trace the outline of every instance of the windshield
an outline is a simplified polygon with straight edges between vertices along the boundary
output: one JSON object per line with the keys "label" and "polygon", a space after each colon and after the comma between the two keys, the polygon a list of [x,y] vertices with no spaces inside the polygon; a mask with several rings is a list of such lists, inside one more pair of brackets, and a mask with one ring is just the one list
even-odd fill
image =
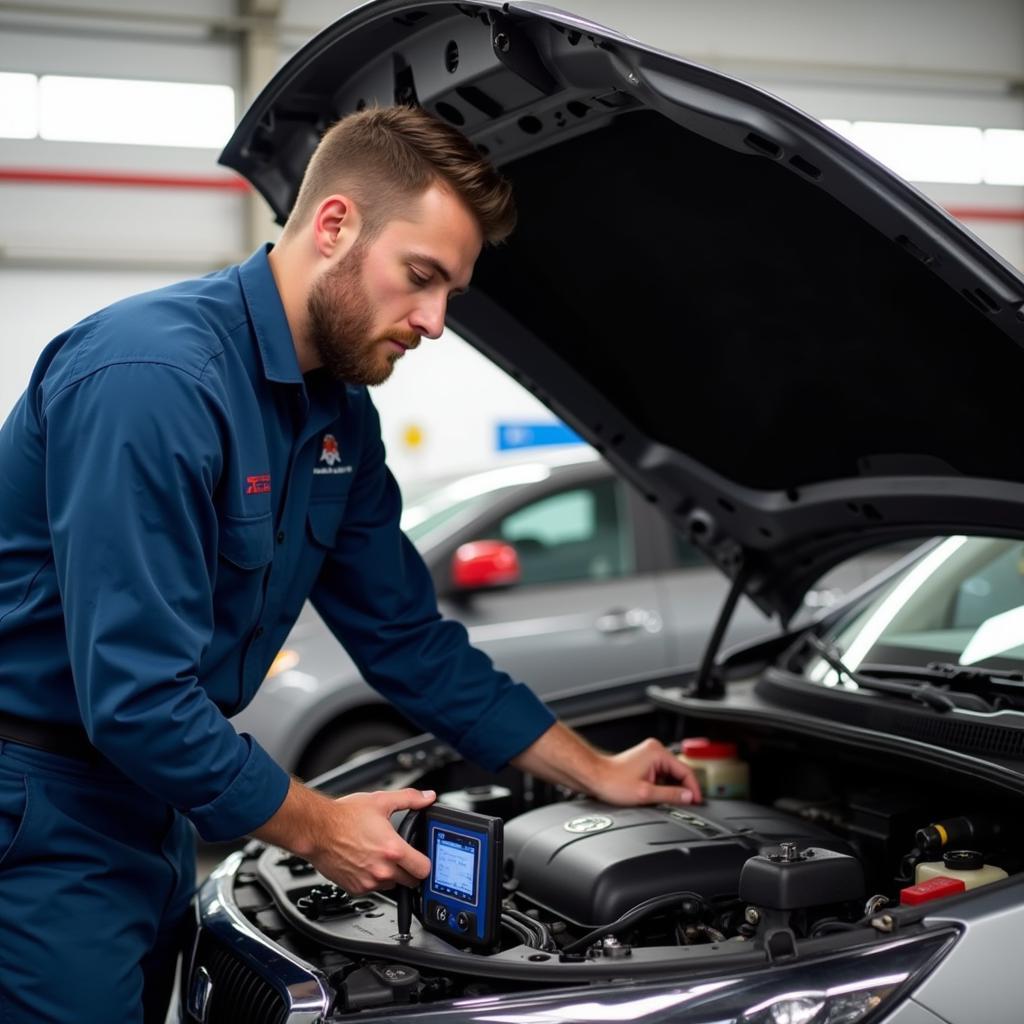
{"label": "windshield", "polygon": [[506,467],[462,477],[432,486],[424,485],[406,491],[406,505],[401,516],[401,527],[412,542],[418,543],[450,522],[463,519],[495,502],[501,495],[521,486],[546,480],[551,474],[551,468],[542,464],[524,464]]}
{"label": "windshield", "polygon": [[[920,667],[935,663],[1021,671],[1024,667],[1024,541],[956,536],[944,540],[822,636],[836,648],[849,669],[877,664]],[[804,671],[814,681],[836,686],[837,675],[822,659],[813,658]]]}
{"label": "windshield", "polygon": [[427,501],[411,506],[403,512],[403,530],[412,542],[418,542],[450,521],[460,517],[464,514],[468,516],[485,507],[495,498],[493,492],[454,500],[441,501],[434,503]]}

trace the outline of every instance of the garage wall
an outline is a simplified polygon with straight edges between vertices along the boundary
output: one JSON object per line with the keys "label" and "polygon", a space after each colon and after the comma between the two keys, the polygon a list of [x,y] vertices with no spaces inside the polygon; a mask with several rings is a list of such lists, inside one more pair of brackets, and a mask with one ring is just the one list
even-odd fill
{"label": "garage wall", "polygon": [[[950,0],[861,0],[857,3],[803,0],[565,0],[579,14],[748,79],[818,116],[857,120],[890,120],[1024,129],[1024,6],[1016,0],[977,0],[972,6]],[[228,190],[0,182],[0,291],[6,330],[0,352],[0,418],[11,408],[41,347],[65,326],[115,298],[224,265],[245,256],[259,239],[272,239],[277,232],[259,201]],[[172,9],[153,0],[103,0],[102,11],[124,11],[124,18],[90,16],[91,0],[60,0],[61,17],[46,16],[47,0],[29,5],[0,1],[0,70],[227,84],[237,89],[240,113],[248,81],[258,85],[308,37],[354,4],[332,0],[283,0],[269,38],[263,32],[261,49],[245,45],[255,21],[240,18],[236,9],[271,10],[277,0],[179,0]],[[459,470],[494,458],[494,438],[497,422],[541,422],[551,415],[456,338],[424,344],[376,394],[393,465],[405,477]],[[44,142],[37,140],[0,140],[0,168],[55,169],[191,178],[221,174],[214,150]],[[967,226],[1013,263],[1024,269],[1024,188],[970,185],[921,185],[922,191],[964,216]]]}

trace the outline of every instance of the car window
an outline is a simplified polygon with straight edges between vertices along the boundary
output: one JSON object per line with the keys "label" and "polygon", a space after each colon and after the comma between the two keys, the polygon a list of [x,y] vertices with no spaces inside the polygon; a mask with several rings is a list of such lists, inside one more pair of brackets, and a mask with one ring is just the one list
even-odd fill
{"label": "car window", "polygon": [[980,566],[957,586],[950,614],[950,627],[954,629],[977,629],[994,616],[1024,605],[1024,550],[1020,544],[1011,543],[988,562]]}
{"label": "car window", "polygon": [[404,507],[401,519],[401,528],[414,543],[428,542],[430,535],[438,531],[443,532],[448,525],[477,516],[516,489],[540,483],[550,478],[553,469],[542,462],[507,465],[476,473],[452,477],[445,480],[423,481],[402,485]]}
{"label": "car window", "polygon": [[[846,616],[827,634],[852,670],[869,663],[920,665],[939,662],[1017,670],[1024,666],[1024,543],[1010,539],[950,537],[921,557],[869,599]],[[821,661],[809,667],[810,678],[832,684],[835,676]]]}
{"label": "car window", "polygon": [[428,499],[407,508],[403,514],[403,529],[410,540],[416,543],[454,519],[481,511],[494,502],[507,488],[481,494],[477,494],[454,500],[443,496],[432,504]]}
{"label": "car window", "polygon": [[530,502],[497,521],[489,535],[511,543],[519,555],[523,584],[533,584],[619,577],[634,571],[633,550],[625,507],[625,496],[616,480],[608,479],[568,489]]}

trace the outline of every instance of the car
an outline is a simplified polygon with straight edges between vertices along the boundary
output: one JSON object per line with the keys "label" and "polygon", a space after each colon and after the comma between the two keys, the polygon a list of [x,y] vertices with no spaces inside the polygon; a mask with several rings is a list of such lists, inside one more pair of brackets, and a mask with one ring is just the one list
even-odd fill
{"label": "car", "polygon": [[[402,515],[403,528],[424,555],[439,594],[442,613],[465,624],[475,645],[489,654],[498,666],[543,696],[696,663],[728,587],[724,577],[659,511],[626,485],[592,449],[581,448],[499,466],[430,486],[421,483]],[[409,737],[419,731],[373,691],[310,605],[306,606],[253,702],[233,719],[237,729],[254,735],[279,764],[307,779],[349,760]],[[820,606],[862,583],[892,559],[889,551],[852,560],[824,580],[804,599]],[[747,599],[738,608],[727,639],[737,642],[776,631],[776,624]]]}
{"label": "car", "polygon": [[[286,64],[245,116],[224,155],[284,217],[320,128],[364,103],[417,102],[464,129],[514,183],[522,220],[508,244],[482,254],[470,291],[450,306],[452,327],[529,387],[732,581],[697,668],[646,674],[550,699],[553,708],[600,747],[618,751],[649,735],[674,744],[704,774],[709,795],[700,805],[616,808],[509,771],[489,776],[431,737],[413,738],[320,777],[325,794],[411,785],[438,790],[440,810],[398,825],[432,857],[425,889],[350,897],[286,851],[255,841],[220,864],[196,896],[195,935],[183,964],[182,1013],[188,1021],[428,1020],[436,1024],[615,1020],[750,1024],[1004,1024],[1021,1016],[1015,945],[1024,923],[1024,746],[1020,607],[1024,498],[1018,390],[1024,362],[1024,279],[919,192],[814,119],[757,89],[542,4],[417,4],[391,0],[363,6],[330,27]],[[810,622],[797,619],[804,593],[830,567],[879,545],[924,536],[940,538]],[[783,629],[771,638],[725,650],[721,644],[742,595],[777,616]]]}

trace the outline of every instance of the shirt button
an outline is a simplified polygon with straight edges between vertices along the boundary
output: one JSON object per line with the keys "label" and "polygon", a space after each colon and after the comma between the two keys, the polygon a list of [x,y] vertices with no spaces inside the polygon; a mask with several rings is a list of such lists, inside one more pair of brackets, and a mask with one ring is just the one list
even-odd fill
{"label": "shirt button", "polygon": [[255,630],[254,637],[255,639],[259,639],[263,636],[265,631],[264,627],[260,626]]}
{"label": "shirt button", "polygon": [[284,543],[285,539],[285,531],[279,531],[276,536],[276,542],[280,545]]}

